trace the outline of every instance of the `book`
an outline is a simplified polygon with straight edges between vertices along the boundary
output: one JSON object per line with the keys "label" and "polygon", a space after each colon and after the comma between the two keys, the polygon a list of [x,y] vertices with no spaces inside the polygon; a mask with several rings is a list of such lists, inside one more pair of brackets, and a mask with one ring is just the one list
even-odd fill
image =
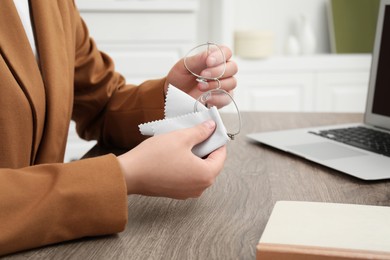
{"label": "book", "polygon": [[257,247],[257,260],[281,259],[304,259],[309,260],[336,259],[390,259],[390,207],[316,202],[282,201],[278,201],[275,205]]}

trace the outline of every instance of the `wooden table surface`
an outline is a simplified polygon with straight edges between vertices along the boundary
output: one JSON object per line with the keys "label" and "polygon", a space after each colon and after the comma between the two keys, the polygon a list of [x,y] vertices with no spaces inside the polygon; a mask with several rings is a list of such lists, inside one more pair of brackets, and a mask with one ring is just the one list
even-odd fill
{"label": "wooden table surface", "polygon": [[[315,201],[390,206],[390,181],[366,182],[273,149],[247,140],[246,134],[254,132],[342,123],[362,122],[362,114],[312,113],[273,113],[247,112],[242,114],[243,130],[236,139],[228,144],[228,157],[223,171],[217,179],[216,183],[199,198],[182,201],[163,198],[129,196],[128,201],[129,220],[126,230],[120,234],[95,238],[77,240],[19,253],[3,258],[7,259],[157,259],[255,259],[255,247],[260,238],[276,201],[283,200]],[[231,121],[233,117],[224,114],[225,121]]]}

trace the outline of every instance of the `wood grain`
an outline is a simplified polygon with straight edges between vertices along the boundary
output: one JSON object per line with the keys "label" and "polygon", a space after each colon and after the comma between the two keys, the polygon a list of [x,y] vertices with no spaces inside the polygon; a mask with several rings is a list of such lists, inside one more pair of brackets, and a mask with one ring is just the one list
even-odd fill
{"label": "wood grain", "polygon": [[[298,113],[269,113],[247,112],[242,114],[243,126],[241,134],[233,141],[228,144],[228,157],[224,169],[213,186],[208,189],[200,198],[181,201],[162,198],[135,196],[129,196],[128,201],[129,218],[126,230],[117,235],[71,241],[8,256],[4,259],[160,259],[256,259],[256,247],[275,203],[279,200],[293,200],[316,201],[390,206],[390,181],[365,182],[335,171],[253,142],[247,139],[246,134],[254,132],[362,121],[362,114]],[[226,114],[222,116],[226,124],[232,123],[233,116]],[[108,152],[101,149],[98,153]]]}

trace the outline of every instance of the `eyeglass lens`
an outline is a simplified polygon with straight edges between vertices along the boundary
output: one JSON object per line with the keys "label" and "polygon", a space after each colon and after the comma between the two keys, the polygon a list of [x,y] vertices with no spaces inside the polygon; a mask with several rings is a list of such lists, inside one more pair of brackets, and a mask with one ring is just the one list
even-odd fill
{"label": "eyeglass lens", "polygon": [[197,46],[188,52],[184,61],[186,66],[187,70],[199,79],[202,79],[206,81],[215,80],[221,78],[225,72],[226,66],[226,62],[224,54],[222,50],[215,44],[211,43],[208,43]]}
{"label": "eyeglass lens", "polygon": [[224,75],[226,68],[226,59],[222,50],[219,46],[213,43],[207,43],[205,44],[199,45],[188,52],[184,59],[184,64],[187,70],[196,77],[198,81],[203,81],[207,82],[214,81],[218,83],[216,88],[202,94],[198,99],[194,107],[194,111],[198,111],[198,105],[201,103],[207,107],[216,106],[218,109],[224,105],[229,104],[222,109],[225,111],[235,115],[235,120],[231,121],[225,123],[224,119],[222,118],[230,138],[234,140],[234,135],[239,134],[241,127],[241,119],[239,110],[233,98],[229,93],[222,89],[219,88],[221,87],[220,80]]}
{"label": "eyeglass lens", "polygon": [[[207,107],[216,106],[218,107],[218,103],[223,103],[225,106],[221,110],[225,112],[222,117],[222,121],[223,121],[227,131],[228,136],[233,140],[235,135],[239,134],[241,127],[241,116],[237,105],[234,99],[229,93],[224,90],[220,89],[215,89],[206,92],[201,95],[198,99],[194,106],[194,111],[198,111],[199,104],[202,104]],[[224,114],[229,114],[228,116]]]}

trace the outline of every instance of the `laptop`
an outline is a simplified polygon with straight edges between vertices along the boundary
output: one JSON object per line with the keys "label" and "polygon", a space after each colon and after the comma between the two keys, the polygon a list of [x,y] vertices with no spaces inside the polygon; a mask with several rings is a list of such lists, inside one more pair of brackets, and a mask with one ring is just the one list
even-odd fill
{"label": "laptop", "polygon": [[390,0],[381,0],[378,18],[371,68],[367,100],[363,123],[359,124],[338,125],[299,129],[256,133],[248,134],[249,139],[287,152],[364,180],[375,180],[390,179]]}

